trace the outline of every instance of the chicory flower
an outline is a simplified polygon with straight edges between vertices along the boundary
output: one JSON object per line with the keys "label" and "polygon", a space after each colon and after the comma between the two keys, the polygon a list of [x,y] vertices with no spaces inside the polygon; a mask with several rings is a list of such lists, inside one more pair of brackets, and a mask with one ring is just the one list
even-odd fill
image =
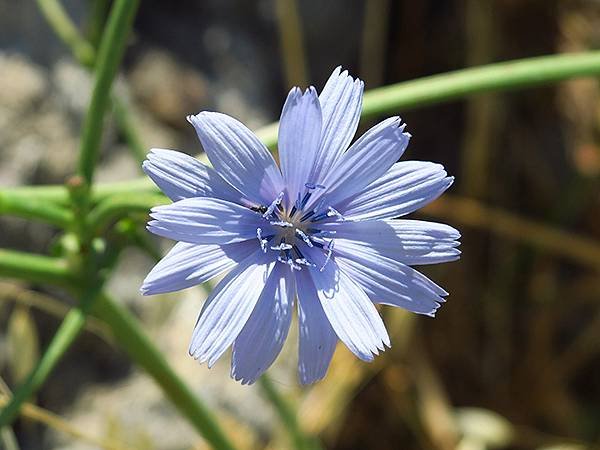
{"label": "chicory flower", "polygon": [[440,196],[453,182],[440,164],[417,161],[398,162],[411,139],[399,117],[392,117],[375,125],[351,145],[361,114],[363,83],[336,68],[319,96],[313,86],[303,92],[298,88],[291,89],[281,113],[278,143],[280,166],[254,134],[233,117],[214,112],[203,112],[187,118],[195,128],[212,168],[183,153],[153,148],[143,166],[145,172],[174,203],[152,209],[148,231],[179,242],[148,274],[141,289],[143,295],[171,292],[199,284],[229,270],[204,304],[193,333],[189,353],[210,367],[232,345],[232,378],[251,384],[274,362],[287,337],[294,307],[297,303],[299,327],[299,379],[304,385],[324,378],[339,338],[359,359],[370,361],[391,342],[375,304],[397,306],[432,317],[448,293],[410,266],[457,260],[459,232],[450,226],[426,221],[399,219]]}

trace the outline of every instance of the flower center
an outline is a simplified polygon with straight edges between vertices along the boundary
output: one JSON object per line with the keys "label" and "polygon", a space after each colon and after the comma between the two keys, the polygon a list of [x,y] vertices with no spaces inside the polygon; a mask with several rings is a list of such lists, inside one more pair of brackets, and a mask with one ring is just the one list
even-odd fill
{"label": "flower center", "polygon": [[288,209],[283,206],[284,192],[280,193],[269,206],[261,206],[253,209],[261,214],[271,227],[263,227],[272,231],[265,233],[262,227],[257,228],[257,237],[264,252],[273,251],[278,253],[277,260],[288,265],[291,270],[301,270],[303,266],[316,266],[318,265],[305,255],[302,249],[307,247],[320,249],[325,257],[324,262],[319,266],[322,271],[331,257],[334,243],[333,238],[335,231],[321,230],[321,224],[345,219],[332,206],[325,206],[323,199],[309,210],[305,210],[309,200],[317,189],[325,189],[325,187],[311,183],[307,183],[303,194],[298,196],[292,207]]}

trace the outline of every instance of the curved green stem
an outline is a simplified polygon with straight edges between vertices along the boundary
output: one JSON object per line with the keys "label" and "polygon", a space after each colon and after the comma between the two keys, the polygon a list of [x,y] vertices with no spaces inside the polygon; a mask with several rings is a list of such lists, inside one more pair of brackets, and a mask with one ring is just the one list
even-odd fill
{"label": "curved green stem", "polygon": [[[600,76],[600,50],[591,52],[553,55],[497,63],[449,72],[399,83],[370,90],[365,93],[361,118],[368,118],[386,113],[402,113],[407,110],[459,99],[486,92],[496,92],[514,90],[543,85],[576,77]],[[277,126],[271,124],[257,132],[267,146],[271,148],[277,144]]]}
{"label": "curved green stem", "polygon": [[68,286],[74,284],[75,278],[71,273],[65,260],[41,255],[36,255],[5,249],[0,249],[0,277],[12,278],[34,282],[45,283],[53,285]]}
{"label": "curved green stem", "polygon": [[94,305],[92,312],[95,316],[105,322],[111,329],[119,344],[137,364],[152,376],[175,406],[216,450],[233,450],[234,446],[229,440],[208,407],[204,405],[178,376],[142,330],[137,320],[126,310],[105,295],[102,295]]}
{"label": "curved green stem", "polygon": [[490,64],[427,77],[371,90],[364,97],[362,117],[371,117],[379,114],[406,110],[433,104],[437,104],[485,92],[497,92],[514,90],[543,85],[575,77],[600,76],[600,51],[551,55]]}
{"label": "curved green stem", "polygon": [[112,222],[124,216],[137,213],[142,213],[147,214],[153,206],[169,203],[168,198],[162,195],[154,194],[139,194],[133,197],[125,197],[115,196],[107,198],[99,203],[89,214],[86,221],[91,234],[98,234]]}
{"label": "curved green stem", "polygon": [[91,100],[84,123],[80,149],[79,172],[89,187],[92,183],[94,170],[98,156],[100,146],[104,115],[109,101],[110,89],[123,55],[129,32],[140,0],[116,0],[112,8],[100,45],[95,66],[95,72],[96,76]]}

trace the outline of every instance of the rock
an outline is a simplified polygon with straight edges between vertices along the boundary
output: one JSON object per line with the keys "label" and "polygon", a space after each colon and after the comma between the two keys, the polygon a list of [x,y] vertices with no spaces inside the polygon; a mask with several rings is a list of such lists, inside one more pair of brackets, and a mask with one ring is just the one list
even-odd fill
{"label": "rock", "polygon": [[54,89],[54,94],[60,102],[62,107],[75,116],[79,118],[84,116],[89,104],[93,87],[93,81],[92,76],[89,71],[79,65],[71,59],[61,59],[53,66],[51,76]]}
{"label": "rock", "polygon": [[28,111],[39,103],[47,94],[48,88],[48,84],[45,77],[44,69],[30,62],[21,55],[15,54],[0,53],[0,87],[0,104],[2,107],[10,110],[17,114]]}
{"label": "rock", "polygon": [[49,75],[45,68],[36,65],[21,56],[0,53],[0,82],[3,87],[0,93],[0,123],[3,131],[0,137],[0,182],[4,187],[35,182],[63,182],[65,177],[72,172],[75,164],[76,146],[76,137],[71,125],[71,121],[60,104],[54,84],[49,81]]}
{"label": "rock", "polygon": [[200,110],[206,105],[208,99],[205,79],[198,72],[176,61],[174,57],[165,52],[157,50],[150,50],[141,57],[129,75],[130,83],[134,96],[140,103],[160,120],[177,128],[182,128],[186,125],[185,116]]}

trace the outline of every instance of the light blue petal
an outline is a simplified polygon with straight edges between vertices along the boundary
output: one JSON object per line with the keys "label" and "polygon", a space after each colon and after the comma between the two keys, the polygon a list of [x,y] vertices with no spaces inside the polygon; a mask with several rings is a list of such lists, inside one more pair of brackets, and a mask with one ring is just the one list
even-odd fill
{"label": "light blue petal", "polygon": [[152,209],[150,215],[154,219],[149,222],[147,228],[152,233],[174,240],[198,244],[227,244],[257,238],[257,227],[262,227],[265,236],[270,234],[271,226],[260,214],[240,205],[223,200],[203,197],[198,197],[181,200],[169,205],[159,206]]}
{"label": "light blue petal", "polygon": [[192,197],[215,197],[238,203],[242,201],[242,194],[230,185],[213,169],[203,164],[195,158],[177,151],[156,148],[151,150],[142,166],[144,171],[171,200],[176,201]]}
{"label": "light blue petal", "polygon": [[281,174],[272,156],[268,150],[248,128],[235,119],[224,114],[213,112],[202,112],[194,116],[188,116],[188,120],[194,127],[205,151],[215,170],[229,183],[257,205],[269,205],[283,189],[284,185]]}
{"label": "light blue petal", "polygon": [[440,196],[453,183],[454,177],[447,177],[447,173],[441,165],[429,162],[413,161],[397,162],[381,177],[336,207],[347,219],[356,220],[379,219],[397,217],[408,214],[422,207]]}
{"label": "light blue petal", "polygon": [[315,88],[311,87],[303,94],[299,88],[293,88],[289,93],[282,111],[279,129],[278,144],[281,168],[288,192],[288,207],[296,201],[298,195],[303,195],[306,183],[315,181],[309,178],[315,164],[321,136],[321,109]]}
{"label": "light blue petal", "polygon": [[307,270],[295,271],[298,300],[299,344],[298,371],[300,384],[311,384],[323,378],[326,374],[338,340],[334,331],[321,306],[312,278]]}
{"label": "light blue petal", "polygon": [[390,346],[389,338],[383,322],[373,303],[361,287],[345,273],[340,271],[334,260],[326,263],[322,252],[313,248],[308,251],[308,257],[318,267],[309,269],[323,309],[332,327],[340,340],[359,358],[366,361],[371,361],[374,355],[385,349],[385,345]]}
{"label": "light blue petal", "polygon": [[416,313],[434,316],[441,303],[445,301],[443,297],[448,293],[419,272],[399,262],[380,255],[375,252],[355,250],[350,254],[336,254],[334,258],[340,269],[361,286],[372,301],[377,303],[400,307]]}
{"label": "light blue petal", "polygon": [[323,122],[322,135],[320,146],[312,182],[320,183],[348,147],[357,130],[361,112],[364,83],[358,79],[354,80],[345,69],[342,73],[340,66],[332,73],[319,97],[322,111]]}
{"label": "light blue petal", "polygon": [[207,361],[209,369],[233,342],[238,336],[251,314],[263,290],[265,283],[276,262],[268,259],[273,257],[258,250],[255,254],[251,255],[230,272],[215,288],[205,303],[199,317],[194,330],[189,350],[190,355],[202,363]]}
{"label": "light blue petal", "polygon": [[294,277],[287,266],[283,264],[276,264],[268,278],[260,298],[246,324],[234,342],[233,347],[231,375],[236,380],[240,381],[244,384],[252,384],[270,367],[280,352],[288,334],[292,315],[295,292]]}
{"label": "light blue petal", "polygon": [[257,250],[258,244],[255,239],[238,243],[223,245],[192,244],[180,242],[175,245],[164,258],[159,261],[150,272],[145,279],[140,290],[143,295],[152,295],[176,291],[200,284],[211,279],[224,271],[228,270]]}
{"label": "light blue petal", "polygon": [[[383,175],[400,158],[407,146],[410,135],[404,132],[404,126],[398,117],[392,117],[381,122],[370,129],[349,148],[342,156],[322,182],[325,187],[327,204],[334,207],[339,203],[354,196],[368,185]],[[312,196],[310,203],[310,207],[317,202],[319,196]]]}
{"label": "light blue petal", "polygon": [[321,229],[329,231],[335,230],[335,251],[345,254],[351,254],[356,250],[376,252],[381,255],[408,265],[417,265],[443,263],[457,260],[461,252],[456,248],[459,244],[460,233],[456,229],[444,224],[425,221],[396,219],[394,220],[373,220],[357,222],[340,222],[323,225]]}

